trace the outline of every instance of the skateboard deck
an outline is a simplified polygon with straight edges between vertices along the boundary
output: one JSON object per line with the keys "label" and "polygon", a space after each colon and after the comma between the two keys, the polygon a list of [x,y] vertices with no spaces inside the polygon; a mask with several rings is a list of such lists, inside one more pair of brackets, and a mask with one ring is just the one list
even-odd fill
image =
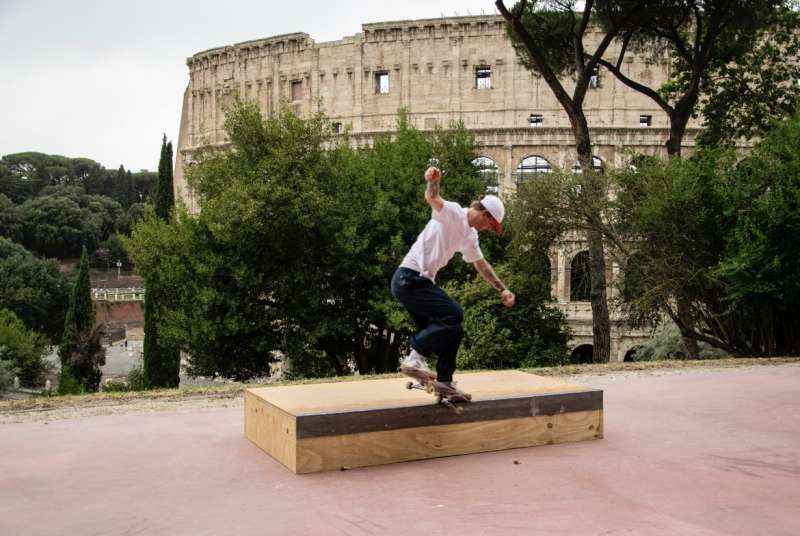
{"label": "skateboard deck", "polygon": [[410,381],[406,383],[406,389],[418,389],[423,390],[430,394],[434,394],[437,398],[437,403],[441,404],[459,415],[463,413],[463,408],[455,404],[471,402],[471,395],[463,392],[456,388],[450,387],[441,382],[437,381],[437,377],[435,373],[414,367],[408,367],[401,365],[400,369],[403,374],[415,380],[416,384]]}

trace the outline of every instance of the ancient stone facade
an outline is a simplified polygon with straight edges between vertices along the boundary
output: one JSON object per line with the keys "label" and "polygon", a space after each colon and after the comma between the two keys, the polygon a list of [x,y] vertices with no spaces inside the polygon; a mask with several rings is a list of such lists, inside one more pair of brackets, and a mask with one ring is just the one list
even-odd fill
{"label": "ancient stone facade", "polygon": [[[187,58],[190,80],[184,96],[175,173],[175,193],[193,210],[199,210],[183,179],[183,165],[197,149],[225,144],[224,113],[237,94],[258,102],[265,114],[272,114],[285,101],[300,115],[323,109],[339,133],[348,128],[352,142],[367,145],[376,133],[393,130],[400,107],[407,110],[411,123],[420,130],[432,130],[460,119],[477,136],[483,163],[496,173],[500,195],[511,193],[519,180],[529,180],[552,167],[572,168],[577,160],[568,118],[542,78],[522,66],[506,35],[504,21],[499,15],[448,18],[363,24],[361,33],[332,42],[316,43],[305,33],[287,34],[208,50]],[[650,99],[627,88],[602,68],[593,80],[584,104],[591,131],[596,165],[605,167],[624,166],[632,152],[663,155],[668,132],[667,116]],[[570,285],[573,261],[587,246],[580,237],[573,237],[551,253],[553,297],[567,315],[574,333],[573,348],[591,343],[591,310],[588,301],[573,300]],[[629,76],[653,86],[667,79],[669,62],[634,57],[624,67]],[[612,334],[612,360],[620,361],[643,334],[631,332],[615,324]],[[692,123],[683,142],[690,148],[697,130]],[[615,276],[618,268],[609,261],[609,276]],[[607,57],[615,56],[612,46]]]}

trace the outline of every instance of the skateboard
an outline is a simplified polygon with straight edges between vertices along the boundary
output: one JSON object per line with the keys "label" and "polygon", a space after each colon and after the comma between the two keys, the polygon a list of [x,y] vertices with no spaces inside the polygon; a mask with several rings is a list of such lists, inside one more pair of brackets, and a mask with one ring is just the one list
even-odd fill
{"label": "skateboard", "polygon": [[435,373],[429,371],[425,371],[415,367],[409,367],[401,366],[400,369],[403,374],[414,379],[417,383],[410,381],[406,383],[406,389],[418,389],[423,390],[430,394],[434,394],[437,398],[437,403],[441,404],[459,415],[463,413],[463,408],[455,404],[470,402],[472,398],[470,394],[463,392],[456,388],[450,387],[441,382],[437,381],[437,377]]}

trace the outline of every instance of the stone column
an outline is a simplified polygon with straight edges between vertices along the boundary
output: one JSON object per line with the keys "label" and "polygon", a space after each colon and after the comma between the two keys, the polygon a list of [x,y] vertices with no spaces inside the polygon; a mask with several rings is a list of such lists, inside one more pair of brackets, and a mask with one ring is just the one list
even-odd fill
{"label": "stone column", "polygon": [[218,107],[218,100],[217,98],[220,92],[220,89],[216,88],[216,77],[215,75],[214,84],[211,90],[211,113],[212,141],[213,143],[217,143],[219,141],[217,121]]}
{"label": "stone column", "polygon": [[272,115],[278,110],[281,105],[280,98],[280,87],[281,83],[280,66],[280,53],[276,51],[276,48],[273,48],[276,54],[273,58],[271,69],[271,98],[270,115]]}
{"label": "stone column", "polygon": [[558,257],[558,277],[556,297],[558,303],[567,303],[568,301],[566,278],[567,271],[566,267],[567,257],[565,249],[562,247],[559,248],[557,253]]}
{"label": "stone column", "polygon": [[620,271],[619,264],[615,262],[612,262],[611,271],[611,277],[608,283],[608,299],[609,301],[615,298],[618,294],[616,287],[616,283],[619,272]]}
{"label": "stone column", "polygon": [[404,46],[403,63],[402,68],[405,75],[402,77],[401,84],[401,106],[408,110],[409,116],[413,113],[411,105],[411,79],[412,75],[411,60],[411,42],[405,42]]}
{"label": "stone column", "polygon": [[514,191],[515,189],[514,177],[513,160],[513,145],[509,143],[504,146],[506,150],[506,171],[504,179],[506,188],[510,191]]}
{"label": "stone column", "polygon": [[[353,130],[356,132],[363,131],[364,126],[363,115],[363,105],[364,53],[364,48],[367,44],[362,41],[362,46],[356,47],[355,60],[356,65],[354,66],[352,74],[353,78],[353,95],[354,99],[353,108]],[[362,40],[365,38],[362,35]],[[351,74],[347,73],[348,77]]]}

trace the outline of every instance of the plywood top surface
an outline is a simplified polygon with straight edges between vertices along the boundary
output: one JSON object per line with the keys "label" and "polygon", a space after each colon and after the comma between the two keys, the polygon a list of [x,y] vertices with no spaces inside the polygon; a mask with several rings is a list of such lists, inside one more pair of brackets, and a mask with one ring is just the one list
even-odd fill
{"label": "plywood top surface", "polygon": [[[419,390],[409,390],[404,387],[408,378],[399,378],[258,388],[248,389],[249,392],[293,415],[339,412],[428,405],[434,402],[434,396]],[[473,402],[485,400],[590,391],[594,389],[551,378],[518,371],[489,372],[457,374],[455,378],[459,388],[472,395]]]}

